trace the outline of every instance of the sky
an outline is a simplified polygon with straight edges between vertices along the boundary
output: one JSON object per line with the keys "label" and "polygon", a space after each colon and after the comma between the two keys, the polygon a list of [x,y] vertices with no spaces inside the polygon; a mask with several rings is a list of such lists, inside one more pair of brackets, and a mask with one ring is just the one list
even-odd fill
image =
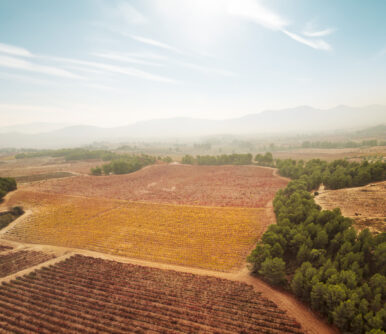
{"label": "sky", "polygon": [[174,117],[189,117],[215,119],[228,119],[269,109],[279,109],[307,105],[319,108],[329,108],[339,105],[361,106],[386,103],[386,0],[339,0],[108,0],[0,0],[0,126],[38,122],[97,125],[107,127],[123,125],[143,120]]}

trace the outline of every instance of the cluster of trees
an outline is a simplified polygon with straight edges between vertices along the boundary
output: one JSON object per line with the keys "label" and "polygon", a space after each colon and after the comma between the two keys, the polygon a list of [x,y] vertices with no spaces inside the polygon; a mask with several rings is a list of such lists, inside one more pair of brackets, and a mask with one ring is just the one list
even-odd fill
{"label": "cluster of trees", "polygon": [[15,157],[17,159],[21,159],[47,156],[54,157],[64,157],[66,161],[82,160],[93,159],[100,159],[106,161],[118,158],[119,156],[118,154],[107,150],[91,150],[80,148],[75,148],[71,149],[67,149],[47,150],[41,150],[30,152],[25,152],[16,154]]}
{"label": "cluster of trees", "polygon": [[354,162],[350,162],[346,160],[336,160],[330,163],[319,159],[315,159],[305,162],[301,160],[297,161],[290,159],[284,160],[277,160],[276,165],[281,175],[297,180],[302,180],[307,184],[308,190],[317,189],[323,183],[327,189],[337,189],[351,187],[362,186],[371,182],[381,181],[386,179],[386,163],[381,161],[372,162],[364,161],[362,163]]}
{"label": "cluster of trees", "polygon": [[24,213],[24,211],[21,206],[18,206],[14,207],[7,212],[2,212],[0,215],[0,230],[4,228],[10,224],[13,221]]}
{"label": "cluster of trees", "polygon": [[341,148],[350,148],[367,147],[371,147],[380,145],[384,145],[384,141],[379,141],[375,139],[371,139],[373,140],[363,140],[360,142],[351,141],[341,142],[319,141],[312,142],[310,141],[304,141],[301,146],[303,148],[322,148],[326,149]]}
{"label": "cluster of trees", "polygon": [[[295,295],[310,305],[312,309],[324,315],[344,333],[386,333],[381,330],[386,327],[386,233],[373,236],[367,229],[358,234],[352,226],[352,221],[342,216],[339,208],[332,211],[321,210],[308,190],[313,187],[312,179],[299,177],[277,193],[273,202],[277,223],[270,226],[248,258],[252,271],[259,274],[272,284],[283,286],[291,289]],[[313,162],[318,167],[321,162]]]}
{"label": "cluster of trees", "polygon": [[169,156],[165,156],[163,157],[159,156],[158,155],[157,160],[167,163],[169,163],[173,162],[173,159]]}
{"label": "cluster of trees", "polygon": [[91,175],[99,175],[106,174],[104,175],[117,174],[125,174],[133,172],[138,170],[147,165],[153,164],[156,162],[156,158],[152,156],[141,154],[143,155],[120,155],[118,159],[114,159],[109,163],[91,169]]}
{"label": "cluster of trees", "polygon": [[9,192],[14,190],[18,187],[17,186],[15,179],[11,178],[4,178],[0,177],[0,200]]}
{"label": "cluster of trees", "polygon": [[274,165],[274,160],[271,152],[267,152],[263,155],[264,154],[257,154],[254,159],[258,165],[264,166],[268,166],[273,167]]}
{"label": "cluster of trees", "polygon": [[248,153],[249,154],[232,154],[226,155],[226,154],[214,156],[208,155],[198,155],[194,157],[190,155],[186,155],[182,158],[181,162],[184,164],[210,165],[247,165],[252,163],[252,158],[253,158],[252,154]]}

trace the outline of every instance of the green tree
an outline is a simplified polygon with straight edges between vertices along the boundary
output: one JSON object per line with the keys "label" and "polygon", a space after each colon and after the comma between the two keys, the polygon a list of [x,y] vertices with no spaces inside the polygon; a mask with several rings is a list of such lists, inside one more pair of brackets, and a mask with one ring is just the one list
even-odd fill
{"label": "green tree", "polygon": [[314,247],[319,249],[323,249],[327,247],[328,243],[328,235],[326,231],[324,230],[320,230],[317,234],[316,238],[314,240]]}
{"label": "green tree", "polygon": [[261,268],[258,273],[263,276],[268,282],[274,285],[279,285],[284,283],[285,281],[285,262],[280,258],[276,258],[278,257],[272,259],[268,258],[262,263]]}
{"label": "green tree", "polygon": [[184,164],[194,164],[195,162],[195,160],[193,156],[189,155],[186,155],[182,158],[181,163]]}
{"label": "green tree", "polygon": [[326,286],[323,282],[319,282],[315,285],[314,285],[311,291],[311,306],[314,310],[319,311],[325,311],[324,298],[324,297],[326,293]]}
{"label": "green tree", "polygon": [[91,174],[95,176],[99,176],[102,175],[102,168],[98,166],[94,168],[91,168]]}
{"label": "green tree", "polygon": [[347,301],[342,302],[336,307],[332,313],[334,322],[335,325],[344,332],[350,330],[350,324],[351,324],[355,317],[356,312],[355,305],[351,300],[347,300]]}

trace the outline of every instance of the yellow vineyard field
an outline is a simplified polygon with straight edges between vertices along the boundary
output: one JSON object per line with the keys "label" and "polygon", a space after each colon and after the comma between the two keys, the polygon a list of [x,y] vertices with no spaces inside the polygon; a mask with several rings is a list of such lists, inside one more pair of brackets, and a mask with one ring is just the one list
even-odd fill
{"label": "yellow vineyard field", "polygon": [[31,243],[45,244],[84,249],[117,255],[154,261],[226,271],[240,266],[258,238],[261,227],[260,221],[265,218],[265,210],[253,208],[202,207],[164,204],[143,203],[59,195],[49,195],[35,192],[19,191],[11,202],[34,208],[34,213],[6,233],[5,238]]}

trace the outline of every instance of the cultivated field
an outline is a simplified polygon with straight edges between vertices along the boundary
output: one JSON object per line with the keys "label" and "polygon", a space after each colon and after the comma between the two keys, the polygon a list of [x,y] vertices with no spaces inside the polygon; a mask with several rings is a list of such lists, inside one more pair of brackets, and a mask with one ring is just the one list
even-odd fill
{"label": "cultivated field", "polygon": [[12,251],[2,254],[0,252],[0,277],[4,277],[41,263],[45,262],[54,257],[53,255],[35,251],[23,250],[18,251]]}
{"label": "cultivated field", "polygon": [[376,156],[386,156],[386,146],[374,146],[376,147],[356,148],[341,148],[337,149],[317,148],[305,148],[282,151],[277,151],[273,152],[274,158],[281,159],[287,159],[302,160],[307,161],[313,159],[320,159],[328,161],[331,161],[339,159],[347,159],[350,161],[362,161],[363,157]]}
{"label": "cultivated field", "polygon": [[263,207],[273,198],[276,191],[284,187],[288,183],[284,179],[273,175],[273,169],[251,166],[201,166],[179,165],[154,165],[145,168],[135,173],[124,175],[100,176],[83,176],[54,180],[50,180],[34,185],[31,190],[62,194],[120,199],[134,201],[142,201],[158,203],[183,204],[209,206]]}
{"label": "cultivated field", "polygon": [[373,232],[386,232],[386,182],[379,182],[361,187],[341,189],[337,190],[323,190],[314,200],[325,209],[331,210],[337,207],[341,209],[343,215],[354,219],[356,227],[360,230],[368,228]]}
{"label": "cultivated field", "polygon": [[90,172],[90,168],[102,163],[99,161],[76,161],[68,162],[61,158],[42,157],[40,158],[14,159],[1,157],[0,160],[0,177],[22,177],[26,180],[30,176],[32,181],[40,175],[46,175],[48,178],[57,175],[65,175],[56,173],[63,172],[77,174],[87,174]]}
{"label": "cultivated field", "polygon": [[94,333],[193,333],[302,333],[300,325],[274,304],[253,290],[252,286],[243,283],[224,280],[217,278],[163,270],[121,263],[77,255],[49,267],[39,269],[29,274],[4,284],[0,288],[0,332],[35,333],[77,333],[81,332]]}
{"label": "cultivated field", "polygon": [[52,245],[83,249],[153,261],[220,270],[229,270],[240,267],[261,233],[262,225],[266,212],[264,208],[205,207],[132,202],[60,195],[25,191],[18,191],[9,201],[9,205],[22,205],[27,208],[34,208],[34,213],[5,233],[6,238],[22,242]]}

